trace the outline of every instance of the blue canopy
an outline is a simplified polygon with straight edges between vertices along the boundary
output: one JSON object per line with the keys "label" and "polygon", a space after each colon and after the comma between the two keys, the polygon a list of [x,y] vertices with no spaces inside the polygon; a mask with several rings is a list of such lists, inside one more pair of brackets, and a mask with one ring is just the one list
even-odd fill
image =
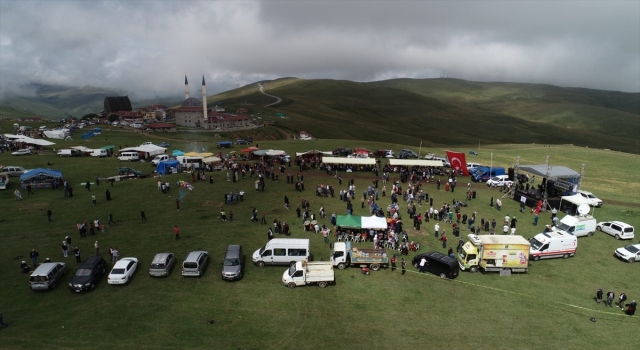
{"label": "blue canopy", "polygon": [[97,132],[101,132],[103,130],[99,127],[97,127],[93,129],[95,130],[93,131]]}
{"label": "blue canopy", "polygon": [[172,156],[176,157],[178,156],[182,156],[186,153],[179,150],[175,150],[172,152]]}
{"label": "blue canopy", "polygon": [[63,176],[62,172],[58,170],[51,169],[45,168],[37,168],[21,175],[20,178],[20,182],[36,179],[41,178],[39,179],[56,178],[62,178]]}
{"label": "blue canopy", "polygon": [[156,172],[163,175],[166,174],[170,173],[170,168],[173,167],[179,169],[180,169],[180,162],[176,160],[165,160],[167,161],[163,161],[159,162],[157,167]]}

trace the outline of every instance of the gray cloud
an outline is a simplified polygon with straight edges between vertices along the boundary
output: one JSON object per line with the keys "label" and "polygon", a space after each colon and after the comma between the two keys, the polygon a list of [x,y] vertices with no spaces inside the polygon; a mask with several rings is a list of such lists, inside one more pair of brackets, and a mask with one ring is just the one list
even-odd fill
{"label": "gray cloud", "polygon": [[191,77],[193,94],[203,73],[207,78],[209,94],[261,80],[289,76],[366,81],[399,77],[438,77],[440,69],[446,69],[451,76],[470,80],[530,82],[640,92],[640,1],[613,2],[465,1],[446,2],[432,1],[381,2],[351,1],[272,1],[250,2],[210,1],[90,1],[0,1],[0,93],[15,92],[27,82],[116,88],[126,90],[141,98],[181,94],[184,73]]}

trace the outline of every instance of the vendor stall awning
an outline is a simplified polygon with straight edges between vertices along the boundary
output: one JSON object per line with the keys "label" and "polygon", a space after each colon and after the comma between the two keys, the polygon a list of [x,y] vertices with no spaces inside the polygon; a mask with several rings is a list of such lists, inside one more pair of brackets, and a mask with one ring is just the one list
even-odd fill
{"label": "vendor stall awning", "polygon": [[63,176],[61,171],[52,169],[44,168],[37,168],[21,175],[20,177],[20,181],[22,182],[36,177],[43,176],[54,178],[62,178]]}
{"label": "vendor stall awning", "polygon": [[121,152],[132,151],[149,153],[150,156],[161,154],[165,152],[166,148],[161,147],[153,145],[142,145],[144,146],[131,147],[122,149],[118,152]]}
{"label": "vendor stall awning", "polygon": [[436,160],[430,160],[408,159],[389,159],[389,165],[394,166],[423,166],[442,167],[443,165],[442,161]]}
{"label": "vendor stall awning", "polygon": [[116,147],[113,145],[107,145],[109,146],[104,146],[99,149],[103,149],[108,150],[110,149],[114,149]]}
{"label": "vendor stall awning", "polygon": [[361,217],[359,216],[347,215],[338,215],[337,218],[337,226],[339,226],[345,228],[361,228]]}
{"label": "vendor stall awning", "polygon": [[383,217],[372,216],[370,217],[361,217],[361,227],[365,229],[374,229],[379,230],[388,228],[387,227],[387,222],[385,218]]}
{"label": "vendor stall awning", "polygon": [[203,159],[203,162],[208,163],[216,163],[221,161],[222,160],[218,157],[214,156],[210,156]]}
{"label": "vendor stall awning", "polygon": [[299,156],[310,155],[320,155],[331,156],[333,155],[331,151],[327,152],[316,150],[308,150],[310,151],[302,152],[296,152],[296,156],[301,157]]}
{"label": "vendor stall awning", "polygon": [[375,165],[377,161],[373,158],[356,158],[336,157],[323,157],[322,159],[323,163],[330,164],[341,164],[362,165]]}

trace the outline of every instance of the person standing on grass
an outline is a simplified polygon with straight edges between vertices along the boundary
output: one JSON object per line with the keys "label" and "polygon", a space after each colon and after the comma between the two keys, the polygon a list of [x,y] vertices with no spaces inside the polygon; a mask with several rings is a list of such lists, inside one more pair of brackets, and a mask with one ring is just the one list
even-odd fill
{"label": "person standing on grass", "polygon": [[439,225],[436,221],[436,224],[434,226],[434,234],[437,239],[439,235]]}
{"label": "person standing on grass", "polygon": [[68,251],[69,247],[66,241],[63,240],[62,242],[62,246],[61,246],[63,254],[64,257],[68,257]]}
{"label": "person standing on grass", "polygon": [[76,260],[77,263],[81,263],[81,260],[80,249],[77,247],[74,248],[74,253]]}
{"label": "person standing on grass", "polygon": [[0,325],[2,325],[6,327],[8,327],[8,324],[5,323],[3,317],[3,315],[0,311]]}
{"label": "person standing on grass", "polygon": [[227,221],[226,218],[226,213],[224,209],[225,208],[220,208],[220,217],[222,220],[223,221]]}
{"label": "person standing on grass", "polygon": [[508,234],[509,228],[509,226],[505,223],[503,226],[503,235],[504,235]]}
{"label": "person standing on grass", "polygon": [[284,204],[285,208],[289,209],[289,200],[287,196],[285,194],[284,199]]}
{"label": "person standing on grass", "polygon": [[115,225],[116,223],[114,219],[113,221],[113,216],[111,212],[109,212],[108,215],[108,220],[109,218],[108,224],[111,226],[112,221]]}
{"label": "person standing on grass", "polygon": [[99,250],[99,246],[98,241],[95,241],[94,246],[96,253],[96,255],[100,255]]}
{"label": "person standing on grass", "polygon": [[391,271],[393,272],[396,268],[396,255],[394,254],[391,259]]}
{"label": "person standing on grass", "polygon": [[500,210],[501,212],[502,202],[500,198],[497,198],[496,201],[496,208],[499,212]]}
{"label": "person standing on grass", "polygon": [[619,296],[619,301],[618,306],[619,306],[622,311],[624,307],[624,303],[627,299],[627,297],[626,294],[624,292],[621,292]]}
{"label": "person standing on grass", "polygon": [[267,224],[266,219],[266,214],[263,210],[261,220],[261,224]]}
{"label": "person standing on grass", "polygon": [[52,212],[50,208],[47,211],[47,218],[49,223],[52,222]]}
{"label": "person standing on grass", "polygon": [[445,231],[443,230],[441,237],[442,245],[443,248],[446,248],[447,244],[447,239]]}
{"label": "person standing on grass", "polygon": [[515,216],[511,218],[510,227],[512,228],[516,228],[516,226],[517,220]]}
{"label": "person standing on grass", "polygon": [[423,256],[419,264],[419,272],[422,273],[424,272],[426,265],[426,258],[424,257]]}
{"label": "person standing on grass", "polygon": [[114,263],[118,261],[119,256],[119,252],[117,248],[118,247],[114,247],[113,252],[112,250],[113,257],[113,261]]}
{"label": "person standing on grass", "polygon": [[175,240],[181,239],[180,238],[179,234],[180,232],[180,231],[177,225],[174,225],[174,229],[172,230],[174,230]]}
{"label": "person standing on grass", "polygon": [[146,214],[144,210],[145,209],[141,209],[141,214],[140,212],[141,217],[141,221],[144,222],[146,222],[147,221]]}
{"label": "person standing on grass", "polygon": [[607,298],[606,301],[605,306],[607,305],[612,308],[613,300],[615,296],[614,292],[610,290],[607,294]]}
{"label": "person standing on grass", "polygon": [[534,213],[535,217],[534,215],[533,225],[536,226],[537,226],[538,222],[539,216],[538,212],[536,212]]}
{"label": "person standing on grass", "polygon": [[177,211],[181,210],[180,209],[180,200],[178,199],[176,199],[176,203]]}
{"label": "person standing on grass", "polygon": [[405,275],[406,271],[406,268],[407,264],[404,258],[402,258],[401,267],[402,271],[402,275]]}
{"label": "person standing on grass", "polygon": [[[110,201],[111,199],[111,194],[109,189],[107,189],[105,193],[107,201]],[[113,185],[113,182],[112,183]]]}
{"label": "person standing on grass", "polygon": [[39,256],[39,254],[35,249],[31,249],[33,250],[30,253],[30,257],[32,260],[33,267],[36,268],[37,266],[37,260]]}
{"label": "person standing on grass", "polygon": [[92,201],[92,205],[95,205],[93,206],[97,205],[97,202],[95,194],[93,194],[91,195]]}

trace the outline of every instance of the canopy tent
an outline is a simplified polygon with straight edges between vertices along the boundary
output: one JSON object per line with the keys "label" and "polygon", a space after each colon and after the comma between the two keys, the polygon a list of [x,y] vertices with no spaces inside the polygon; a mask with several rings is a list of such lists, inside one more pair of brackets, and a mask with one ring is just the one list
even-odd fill
{"label": "canopy tent", "polygon": [[53,180],[61,179],[63,176],[61,171],[52,169],[44,168],[37,168],[21,175],[20,178],[21,188],[24,189],[28,186],[35,189],[38,188],[51,188]]}
{"label": "canopy tent", "polygon": [[408,159],[389,159],[389,165],[394,166],[422,166],[439,167],[443,167],[443,162],[438,160],[430,160]]}
{"label": "canopy tent", "polygon": [[202,157],[204,158],[208,157],[213,156],[213,153],[207,152],[202,153],[194,152],[183,153],[184,156],[198,157]]}
{"label": "canopy tent", "polygon": [[116,147],[113,145],[110,145],[106,146],[100,147],[100,149],[111,150],[109,149],[113,149]]}
{"label": "canopy tent", "polygon": [[177,157],[177,156],[181,156],[185,155],[185,153],[179,150],[173,150],[172,155],[172,156]]}
{"label": "canopy tent", "polygon": [[266,155],[266,151],[264,150],[257,150],[259,151],[254,151],[254,155],[258,156],[262,156]]}
{"label": "canopy tent", "polygon": [[163,161],[159,162],[157,167],[156,172],[163,175],[171,173],[171,169],[172,167],[179,170],[181,166],[180,167],[180,162],[176,160],[165,160],[167,161]]}
{"label": "canopy tent", "polygon": [[148,153],[150,157],[151,156],[157,155],[165,153],[166,149],[166,148],[161,147],[154,145],[141,145],[143,146],[132,147],[121,149],[120,152],[133,151],[139,152],[143,152]]}
{"label": "canopy tent", "polygon": [[285,151],[281,150],[275,150],[271,149],[265,151],[265,155],[270,156],[285,156],[287,155]]}
{"label": "canopy tent", "polygon": [[385,218],[383,217],[372,216],[370,217],[361,217],[361,227],[365,229],[375,229],[379,230],[386,229],[387,227],[387,222]]}
{"label": "canopy tent", "polygon": [[[579,177],[580,175],[579,173],[567,167],[563,166],[551,166],[549,176],[552,177],[562,178]],[[519,166],[519,170],[520,170],[540,176],[544,177],[547,176],[547,164],[541,164],[539,165],[525,165]]]}
{"label": "canopy tent", "polygon": [[[559,207],[560,211],[567,213],[569,215],[579,215],[577,209],[579,206],[584,204],[589,205],[590,201],[579,194],[577,194],[570,196],[562,196],[561,198]],[[595,208],[593,208],[592,213],[594,212]]]}
{"label": "canopy tent", "polygon": [[217,163],[221,161],[222,160],[218,157],[214,156],[210,156],[203,159],[203,162],[208,163]]}
{"label": "canopy tent", "polygon": [[48,138],[59,139],[63,139],[67,136],[69,136],[70,132],[68,129],[62,129],[60,130],[49,130],[43,131],[43,135]]}
{"label": "canopy tent", "polygon": [[337,218],[337,226],[339,226],[345,228],[361,228],[361,218],[360,216],[348,215],[338,215]]}
{"label": "canopy tent", "polygon": [[330,164],[342,164],[363,165],[375,165],[377,161],[373,158],[356,158],[336,157],[323,157],[322,159],[323,163]]}
{"label": "canopy tent", "polygon": [[296,152],[296,156],[299,157],[309,155],[318,155],[329,156],[333,156],[333,153],[331,152],[326,152],[318,150],[308,150],[310,151],[300,152]]}
{"label": "canopy tent", "polygon": [[47,146],[54,145],[55,143],[48,141],[40,139],[35,139],[22,135],[4,134],[5,138],[10,141],[23,142],[29,144],[41,146]]}
{"label": "canopy tent", "polygon": [[258,147],[252,146],[250,147],[249,147],[240,151],[242,153],[248,153],[260,150]]}

